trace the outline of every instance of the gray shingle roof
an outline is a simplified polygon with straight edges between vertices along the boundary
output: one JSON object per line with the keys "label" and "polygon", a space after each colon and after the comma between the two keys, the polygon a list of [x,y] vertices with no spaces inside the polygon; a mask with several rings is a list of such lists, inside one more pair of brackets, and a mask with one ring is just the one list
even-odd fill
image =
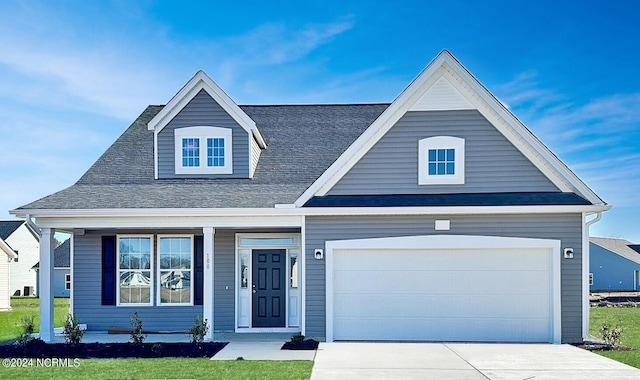
{"label": "gray shingle roof", "polygon": [[[68,239],[61,244],[61,245],[54,249],[54,268],[70,268],[70,239]],[[39,268],[39,262],[32,267],[33,270]]]}
{"label": "gray shingle roof", "polygon": [[300,105],[240,106],[256,123],[268,146],[262,153],[253,179],[166,179],[154,180],[153,145],[153,132],[147,129],[147,122],[161,110],[163,106],[149,106],[73,186],[21,207],[19,209],[85,209],[110,208],[239,208],[272,207],[276,204],[293,203],[386,108],[389,104],[371,104],[367,105]]}
{"label": "gray shingle roof", "polygon": [[623,257],[636,263],[640,264],[640,254],[630,247],[633,243],[623,239],[593,237],[589,238],[591,242],[600,246]]}
{"label": "gray shingle roof", "polygon": [[16,230],[25,222],[20,220],[19,220],[16,220],[12,221],[0,221],[0,239],[5,240]]}

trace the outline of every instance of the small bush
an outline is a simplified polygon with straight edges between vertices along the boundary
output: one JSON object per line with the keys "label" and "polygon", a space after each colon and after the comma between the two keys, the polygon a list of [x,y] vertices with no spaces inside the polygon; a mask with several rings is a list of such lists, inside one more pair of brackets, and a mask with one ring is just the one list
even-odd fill
{"label": "small bush", "polygon": [[142,345],[146,337],[142,332],[142,322],[137,311],[130,317],[130,321],[132,328],[130,335],[130,340],[133,344],[138,345]]}
{"label": "small bush", "polygon": [[23,345],[27,343],[32,340],[32,335],[35,329],[34,322],[34,315],[24,315],[21,319],[20,325],[23,331],[19,335],[17,339],[18,343]]}
{"label": "small bush", "polygon": [[623,330],[622,326],[616,326],[614,329],[605,323],[600,330],[602,337],[606,344],[612,347],[618,346]]}
{"label": "small bush", "polygon": [[293,335],[292,334],[291,341],[294,344],[301,344],[304,342],[305,336],[300,333],[297,333]]}
{"label": "small bush", "polygon": [[201,320],[199,316],[194,317],[194,324],[192,328],[188,332],[191,338],[191,342],[197,344],[204,342],[204,338],[208,332],[209,328],[207,320]]}
{"label": "small bush", "polygon": [[77,345],[80,343],[83,336],[84,332],[80,327],[78,320],[72,314],[68,314],[64,327],[63,332],[66,344]]}

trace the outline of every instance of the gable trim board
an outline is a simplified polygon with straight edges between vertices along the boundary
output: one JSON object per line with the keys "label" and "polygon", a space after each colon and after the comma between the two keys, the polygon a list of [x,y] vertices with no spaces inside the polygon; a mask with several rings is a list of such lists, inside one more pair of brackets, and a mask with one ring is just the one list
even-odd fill
{"label": "gable trim board", "polygon": [[443,50],[368,128],[294,203],[296,207],[301,207],[314,196],[325,196],[339,181],[398,121],[407,112],[412,110],[441,109],[442,105],[429,103],[435,99],[430,95],[432,88],[434,93],[443,88],[444,92],[455,93],[450,98],[455,99],[452,103],[460,108],[468,106],[457,95],[459,94],[476,109],[546,176],[563,192],[576,192],[595,205],[605,205],[607,204],[590,189],[509,111],[465,68],[447,51],[447,50]]}
{"label": "gable trim board", "polygon": [[[333,241],[326,241],[326,339],[329,343],[335,339],[360,340],[394,340],[398,339],[451,341],[462,340],[489,341],[504,341],[509,339],[561,343],[561,325],[560,240],[456,235],[431,235]],[[543,315],[535,317],[508,305],[494,313],[491,309],[500,303],[493,302],[475,307],[462,316],[463,321],[443,317],[427,318],[435,326],[447,326],[447,331],[430,331],[428,326],[422,326],[423,321],[415,321],[402,314],[415,315],[415,309],[432,302],[432,306],[437,309],[445,303],[455,303],[446,287],[438,288],[438,284],[432,284],[428,293],[396,292],[385,281],[390,279],[401,288],[400,282],[411,283],[404,271],[409,268],[416,273],[431,270],[416,263],[428,261],[437,265],[439,269],[455,273],[456,269],[465,266],[461,261],[452,262],[451,257],[462,255],[471,258],[483,255],[483,261],[497,254],[495,259],[502,260],[513,253],[500,255],[500,250],[517,250],[527,262],[536,262],[545,272],[542,283],[534,284],[550,290],[542,292],[547,296],[536,305],[547,311]],[[484,274],[481,269],[468,275],[486,280],[478,285],[496,293],[488,296],[501,298],[499,290],[506,284],[499,282],[512,277],[512,271],[488,271]],[[392,279],[382,275],[374,262],[370,261],[384,256],[376,256],[375,252],[394,256],[393,262],[402,270]],[[376,297],[389,300],[403,298],[394,308],[383,302],[377,303],[376,311],[368,311],[366,318],[357,312],[371,304],[359,304],[358,300],[367,298]],[[359,277],[368,278],[373,276],[379,280],[366,283],[365,288],[359,287],[354,279]],[[535,270],[527,270],[527,265],[518,264],[522,273],[535,280],[538,275]],[[358,329],[358,326],[385,325],[385,329]],[[343,259],[350,254],[357,256],[361,265],[348,267],[358,260]],[[460,302],[460,311],[464,314],[465,305],[471,302],[472,295],[466,295],[469,300]],[[403,255],[413,257],[413,261],[403,266],[400,262]],[[503,332],[509,329],[522,330],[521,335]],[[512,294],[516,294],[521,290],[510,285]],[[503,323],[512,324],[511,329],[500,325],[501,317]],[[354,288],[358,297],[351,297],[349,291]],[[499,314],[506,311],[511,316],[502,318]],[[529,294],[522,299],[532,299],[537,297]],[[483,326],[489,331],[481,331],[478,326]],[[383,290],[376,288],[378,283],[382,284]],[[348,320],[359,320],[355,325]],[[336,265],[337,258],[341,259],[340,264]],[[387,272],[386,263],[381,263]],[[341,302],[336,305],[336,296]],[[471,336],[469,330],[476,330]],[[528,287],[523,294],[532,289]],[[391,331],[390,336],[384,331]]]}

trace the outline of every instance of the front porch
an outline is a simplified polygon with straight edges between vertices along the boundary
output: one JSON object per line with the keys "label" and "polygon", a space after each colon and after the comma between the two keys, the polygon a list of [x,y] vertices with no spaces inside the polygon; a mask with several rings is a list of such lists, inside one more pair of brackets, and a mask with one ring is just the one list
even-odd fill
{"label": "front porch", "polygon": [[[80,322],[89,326],[84,341],[127,342],[129,335],[105,334],[109,329],[128,329],[131,316],[136,312],[148,331],[163,333],[149,335],[147,342],[175,342],[188,341],[187,334],[170,334],[166,332],[185,331],[192,327],[196,316],[208,321],[209,331],[205,340],[263,341],[265,336],[273,334],[276,341],[288,341],[293,333],[304,332],[304,256],[303,219],[299,218],[267,227],[265,221],[253,220],[249,226],[239,223],[217,228],[176,226],[150,227],[66,228],[71,233],[71,284],[70,311]],[[40,338],[47,342],[61,341],[62,337],[55,333],[52,325],[53,307],[51,288],[53,238],[55,228],[41,228],[40,325]]]}

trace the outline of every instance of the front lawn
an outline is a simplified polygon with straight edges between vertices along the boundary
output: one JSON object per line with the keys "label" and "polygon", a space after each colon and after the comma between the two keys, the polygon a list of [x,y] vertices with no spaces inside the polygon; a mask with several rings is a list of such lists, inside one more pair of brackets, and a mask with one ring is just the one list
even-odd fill
{"label": "front lawn", "polygon": [[602,351],[596,353],[632,366],[640,369],[640,308],[614,307],[594,307],[590,309],[590,333],[596,337],[601,337],[600,329],[604,323],[612,327],[619,325],[623,327],[623,331],[620,344],[631,348],[634,350],[626,351]]}
{"label": "front lawn", "polygon": [[68,367],[38,366],[34,358],[33,367],[19,368],[0,368],[0,378],[6,379],[50,378],[61,379],[114,379],[137,378],[198,379],[310,379],[313,361],[214,361],[207,359],[186,359],[164,358],[162,359],[79,359],[78,367]]}
{"label": "front lawn", "polygon": [[[39,309],[39,298],[33,297],[11,297],[11,304],[12,310],[0,312],[0,342],[17,338],[22,331],[20,323],[23,316],[28,315],[34,315],[35,332],[39,331],[40,318]],[[54,298],[54,327],[60,327],[64,326],[66,317],[69,312],[69,298]]]}

